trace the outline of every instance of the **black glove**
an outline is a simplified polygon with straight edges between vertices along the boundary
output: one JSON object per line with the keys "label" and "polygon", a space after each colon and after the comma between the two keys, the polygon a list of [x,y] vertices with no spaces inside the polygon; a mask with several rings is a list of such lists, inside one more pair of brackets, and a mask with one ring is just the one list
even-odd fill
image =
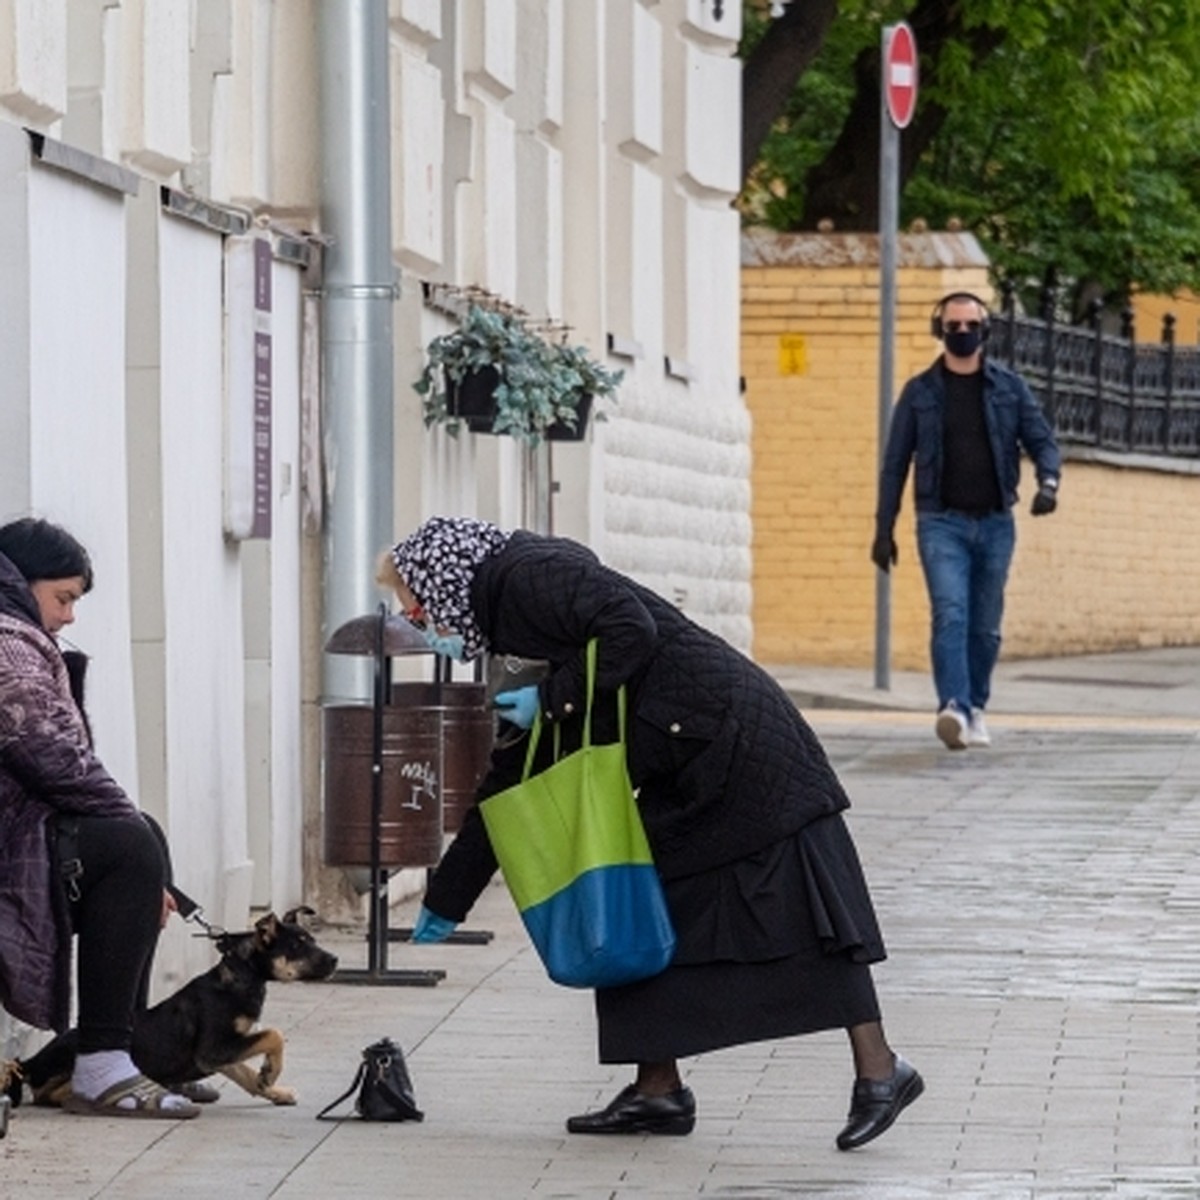
{"label": "black glove", "polygon": [[1033,499],[1031,506],[1031,512],[1033,516],[1047,515],[1055,511],[1057,504],[1057,490],[1054,485],[1042,484]]}
{"label": "black glove", "polygon": [[871,547],[871,559],[877,567],[885,573],[889,572],[890,566],[898,563],[898,550],[893,536],[889,533],[877,535]]}

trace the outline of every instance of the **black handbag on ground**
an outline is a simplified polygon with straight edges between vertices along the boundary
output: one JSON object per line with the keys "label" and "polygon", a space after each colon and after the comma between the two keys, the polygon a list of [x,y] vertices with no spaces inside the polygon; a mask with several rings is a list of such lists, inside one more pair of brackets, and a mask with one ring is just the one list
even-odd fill
{"label": "black handbag on ground", "polygon": [[386,1038],[364,1048],[359,1068],[349,1088],[316,1115],[321,1120],[359,1088],[354,1110],[361,1119],[371,1121],[422,1121],[425,1114],[416,1106],[412,1085],[401,1048]]}

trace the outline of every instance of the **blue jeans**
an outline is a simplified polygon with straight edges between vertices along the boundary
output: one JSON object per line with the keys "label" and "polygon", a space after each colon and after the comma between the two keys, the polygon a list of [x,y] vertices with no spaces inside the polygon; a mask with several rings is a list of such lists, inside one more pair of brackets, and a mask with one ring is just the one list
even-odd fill
{"label": "blue jeans", "polygon": [[966,715],[973,708],[985,709],[990,695],[990,679],[1000,651],[1004,590],[1015,546],[1015,523],[1010,511],[977,517],[947,510],[940,513],[919,513],[917,519],[918,548],[931,604],[931,657],[939,710],[953,701]]}

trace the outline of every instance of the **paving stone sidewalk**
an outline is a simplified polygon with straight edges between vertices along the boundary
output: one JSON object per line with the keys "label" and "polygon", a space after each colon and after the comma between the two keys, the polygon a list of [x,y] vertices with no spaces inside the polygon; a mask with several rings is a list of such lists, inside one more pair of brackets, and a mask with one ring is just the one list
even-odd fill
{"label": "paving stone sidewalk", "polygon": [[[928,1090],[886,1137],[846,1155],[832,1145],[850,1098],[850,1058],[841,1033],[734,1048],[684,1063],[701,1110],[691,1137],[590,1139],[566,1136],[564,1116],[605,1102],[629,1073],[596,1064],[590,996],[547,983],[501,885],[490,887],[468,927],[495,934],[485,946],[392,946],[392,966],[444,967],[447,979],[430,989],[304,984],[273,987],[265,1017],[289,1038],[285,1080],[302,1093],[298,1107],[279,1110],[222,1085],[222,1099],[192,1123],[90,1120],[23,1106],[0,1146],[0,1197],[119,1197],[444,1198],[825,1197],[831,1200],[1053,1200],[1194,1198],[1200,1195],[1200,1024],[1197,1001],[1200,984],[1200,703],[1200,670],[1165,688],[1094,684],[1139,697],[1139,704],[1057,702],[1050,713],[1013,695],[992,720],[994,747],[950,754],[935,741],[924,704],[892,709],[816,708],[809,714],[854,801],[850,817],[892,955],[876,972],[889,1036],[924,1073]],[[313,1115],[349,1084],[362,1046],[386,1034],[404,1045],[425,1122],[392,1126],[316,1121]],[[365,957],[360,931],[326,931],[348,966]],[[1028,683],[1074,696],[1080,664],[1059,664],[1059,681]],[[1096,665],[1132,678],[1155,665],[1136,656]],[[409,924],[413,903],[393,918]]]}

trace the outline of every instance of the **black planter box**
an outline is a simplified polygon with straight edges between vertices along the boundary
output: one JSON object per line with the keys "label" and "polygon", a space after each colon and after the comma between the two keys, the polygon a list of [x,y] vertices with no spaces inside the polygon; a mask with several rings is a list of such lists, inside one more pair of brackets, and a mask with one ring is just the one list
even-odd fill
{"label": "black planter box", "polygon": [[[494,393],[500,382],[500,375],[497,369],[489,366],[465,376],[460,382],[446,375],[446,399],[448,416],[460,421],[471,432],[492,435],[497,412]],[[592,393],[583,393],[577,406],[577,420],[575,428],[559,420],[546,429],[544,436],[547,441],[582,441],[585,437],[593,401]]]}
{"label": "black planter box", "polygon": [[576,424],[573,429],[564,422],[560,421],[556,422],[547,428],[545,435],[547,441],[581,441],[585,437],[594,396],[590,393],[583,393],[576,408]]}
{"label": "black planter box", "polygon": [[495,367],[485,367],[457,381],[447,375],[446,384],[447,410],[450,416],[458,419],[473,433],[491,433],[496,415],[494,393],[500,381],[500,374]]}

